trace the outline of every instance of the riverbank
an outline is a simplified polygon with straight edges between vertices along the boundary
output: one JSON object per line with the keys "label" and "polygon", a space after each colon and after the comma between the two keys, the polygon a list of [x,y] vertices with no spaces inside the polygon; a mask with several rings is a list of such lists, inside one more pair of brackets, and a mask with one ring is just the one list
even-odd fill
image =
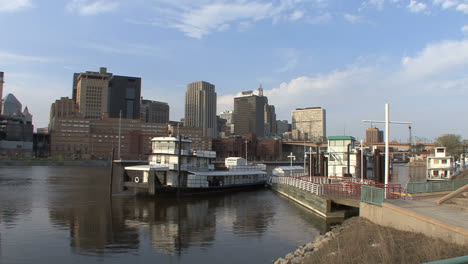
{"label": "riverbank", "polygon": [[315,242],[308,243],[300,247],[294,252],[287,254],[284,258],[280,258],[273,262],[276,264],[291,264],[302,263],[306,264],[345,263],[351,264],[358,263],[420,263],[468,255],[468,248],[426,236],[420,233],[407,232],[381,226],[373,223],[361,217],[353,217],[343,222],[343,224],[334,228],[325,234],[316,238]]}
{"label": "riverbank", "polygon": [[94,167],[98,167],[109,166],[109,161],[101,160],[63,160],[41,159],[0,159],[0,166],[73,166]]}

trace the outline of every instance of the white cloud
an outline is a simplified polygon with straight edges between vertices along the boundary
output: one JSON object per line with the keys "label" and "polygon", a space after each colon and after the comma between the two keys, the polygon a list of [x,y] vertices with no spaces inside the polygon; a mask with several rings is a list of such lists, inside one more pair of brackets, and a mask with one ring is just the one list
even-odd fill
{"label": "white cloud", "polygon": [[119,7],[119,3],[114,1],[108,0],[73,0],[67,5],[66,9],[71,12],[75,12],[81,15],[95,15],[103,13],[106,13],[114,11]]}
{"label": "white cloud", "polygon": [[440,5],[443,9],[447,9],[452,7],[456,5],[457,5],[458,2],[455,0],[435,0],[433,1],[434,5]]}
{"label": "white cloud", "polygon": [[300,10],[297,10],[295,11],[291,14],[290,19],[294,21],[298,20],[304,16],[304,12]]}
{"label": "white cloud", "polygon": [[459,4],[456,8],[456,10],[460,11],[466,14],[468,14],[468,4],[462,3],[463,4]]}
{"label": "white cloud", "polygon": [[468,40],[462,40],[460,41],[445,41],[429,45],[423,49],[420,53],[413,57],[405,57],[402,61],[402,71],[403,75],[409,78],[427,78],[445,73],[454,73],[458,70],[464,70],[464,67],[468,66]]}
{"label": "white cloud", "polygon": [[307,21],[312,24],[323,24],[328,22],[332,20],[333,16],[328,12],[321,14],[317,16],[309,18]]}
{"label": "white cloud", "polygon": [[[176,1],[158,0],[164,4],[154,8],[155,16],[148,22],[142,23],[166,27],[175,28],[181,31],[187,36],[200,39],[214,32],[222,31],[234,28],[243,31],[250,27],[257,22],[264,20],[271,20],[273,24],[284,22],[297,21],[303,19],[310,19],[306,15],[308,8],[313,7],[320,10],[325,5],[325,1],[321,0],[310,1],[290,0],[275,0],[271,1],[259,0],[255,1],[237,0],[230,1],[224,0],[210,0]],[[134,20],[129,20],[135,23],[141,23]]]}
{"label": "white cloud", "polygon": [[214,31],[218,31],[220,27],[225,27],[225,25],[234,22],[240,22],[246,20],[256,21],[275,16],[280,12],[279,8],[270,3],[261,3],[253,2],[247,3],[243,2],[241,3],[220,3],[210,4],[194,10],[191,10],[183,14],[180,21],[172,26],[180,30],[190,37],[200,38]]}
{"label": "white cloud", "polygon": [[[348,134],[357,136],[362,135],[361,119],[382,119],[384,115],[383,103],[390,103],[392,107],[392,117],[396,120],[408,120],[414,122],[415,131],[434,136],[444,133],[443,127],[450,124],[450,120],[443,116],[458,112],[468,90],[468,75],[465,70],[468,65],[468,40],[458,41],[445,41],[428,45],[415,54],[401,59],[402,63],[395,65],[381,65],[369,60],[363,62],[359,58],[359,64],[320,74],[302,75],[269,87],[264,85],[264,93],[268,98],[269,103],[276,106],[278,119],[290,119],[291,110],[297,107],[321,106],[327,110],[327,130],[330,136],[342,132],[345,125]],[[233,98],[238,95],[231,94],[218,97],[218,110],[233,110]],[[466,124],[457,123],[453,128],[463,131],[468,128]],[[431,120],[425,115],[418,114],[431,112]],[[434,128],[432,120],[438,120],[438,126]],[[418,111],[413,110],[417,101]],[[444,103],[448,100],[452,103]]]}
{"label": "white cloud", "polygon": [[352,23],[359,23],[363,21],[363,18],[360,16],[354,15],[347,13],[346,13],[343,15],[346,20]]}
{"label": "white cloud", "polygon": [[28,62],[41,62],[39,63],[49,62],[53,60],[52,58],[38,56],[34,56],[24,55],[8,52],[0,51],[0,61],[2,61],[2,63],[7,63]]}
{"label": "white cloud", "polygon": [[0,12],[12,12],[17,11],[28,8],[32,7],[32,3],[31,0],[0,0]]}
{"label": "white cloud", "polygon": [[461,29],[462,32],[466,34],[468,34],[468,25],[464,25]]}
{"label": "white cloud", "polygon": [[376,8],[378,10],[383,10],[385,0],[366,0],[368,1],[364,1],[361,5],[361,10],[368,7]]}
{"label": "white cloud", "polygon": [[410,2],[407,7],[408,7],[409,10],[414,13],[418,13],[427,9],[427,5],[425,3],[416,1],[417,0],[410,0]]}

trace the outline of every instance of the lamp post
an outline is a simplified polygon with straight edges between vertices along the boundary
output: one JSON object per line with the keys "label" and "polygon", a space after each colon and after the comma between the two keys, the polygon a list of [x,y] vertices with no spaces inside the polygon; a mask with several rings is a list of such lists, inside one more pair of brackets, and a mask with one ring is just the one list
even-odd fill
{"label": "lamp post", "polygon": [[305,157],[308,155],[306,154],[310,155],[309,170],[309,179],[311,182],[312,172],[312,155],[315,154],[316,154],[316,152],[312,152],[312,147],[310,147],[308,152],[305,153]]}
{"label": "lamp post", "polygon": [[289,156],[286,157],[290,158],[290,176],[292,176],[292,163],[294,158],[294,161],[296,157],[294,156],[292,152],[291,152]]}

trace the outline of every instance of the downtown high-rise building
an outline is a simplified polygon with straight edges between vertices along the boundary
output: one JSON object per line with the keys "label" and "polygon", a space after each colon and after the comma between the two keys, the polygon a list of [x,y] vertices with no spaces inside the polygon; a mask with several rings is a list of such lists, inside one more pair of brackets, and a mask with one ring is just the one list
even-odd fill
{"label": "downtown high-rise building", "polygon": [[109,81],[113,74],[107,72],[107,68],[100,68],[100,72],[87,72],[78,74],[76,84],[76,102],[79,112],[83,114],[84,118],[96,120],[102,119],[104,115],[108,113],[109,87]]}
{"label": "downtown high-rise building", "polygon": [[234,98],[234,115],[235,117],[234,134],[242,136],[245,136],[249,134],[254,134],[258,137],[261,138],[265,136],[265,114],[266,106],[268,106],[268,100],[259,90],[259,95],[255,95],[252,91],[246,91],[242,93],[242,96]]}
{"label": "downtown high-rise building", "polygon": [[184,125],[188,127],[199,127],[203,129],[203,137],[217,137],[217,121],[216,112],[217,96],[215,90],[215,85],[204,81],[197,81],[199,82],[194,82],[187,85],[187,91],[185,95],[185,112]]}
{"label": "downtown high-rise building", "polygon": [[320,107],[311,107],[307,108],[298,108],[292,112],[292,129],[300,131],[302,133],[306,133],[308,140],[314,141],[317,140],[324,140],[326,137],[326,111]]}
{"label": "downtown high-rise building", "polygon": [[99,72],[95,72],[89,71],[81,73],[75,73],[73,77],[73,89],[72,100],[76,102],[79,112],[83,114],[86,119],[101,119],[104,117],[116,118],[120,117],[130,119],[140,119],[141,78],[137,77],[124,76],[114,75],[108,72],[106,68],[101,67]]}
{"label": "downtown high-rise building", "polygon": [[140,110],[140,120],[147,123],[168,123],[169,121],[169,112],[170,108],[168,104],[164,102],[155,101],[142,99],[141,101]]}
{"label": "downtown high-rise building", "polygon": [[367,144],[380,143],[384,141],[383,138],[383,131],[381,131],[377,128],[373,126],[372,126],[366,130],[366,142]]}

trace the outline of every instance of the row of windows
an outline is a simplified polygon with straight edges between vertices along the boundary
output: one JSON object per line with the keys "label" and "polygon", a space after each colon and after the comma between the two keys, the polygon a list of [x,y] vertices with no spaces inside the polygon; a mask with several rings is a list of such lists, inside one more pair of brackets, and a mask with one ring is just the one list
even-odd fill
{"label": "row of windows", "polygon": [[89,123],[89,121],[79,120],[60,120],[57,122],[67,123],[65,122],[74,123]]}
{"label": "row of windows", "polygon": [[62,127],[89,127],[89,125],[85,125],[71,124],[61,124]]}
{"label": "row of windows", "polygon": [[[113,137],[118,138],[118,136],[109,135],[111,136],[105,135],[93,135],[91,136],[95,138],[97,137],[102,138],[102,137],[106,138],[110,137],[108,138],[115,138]],[[121,136],[121,138],[125,138],[125,136]]]}
{"label": "row of windows", "polygon": [[[62,130],[62,132],[81,133],[88,133],[88,131],[84,130]],[[62,136],[74,136],[76,135],[66,134],[62,133]]]}

